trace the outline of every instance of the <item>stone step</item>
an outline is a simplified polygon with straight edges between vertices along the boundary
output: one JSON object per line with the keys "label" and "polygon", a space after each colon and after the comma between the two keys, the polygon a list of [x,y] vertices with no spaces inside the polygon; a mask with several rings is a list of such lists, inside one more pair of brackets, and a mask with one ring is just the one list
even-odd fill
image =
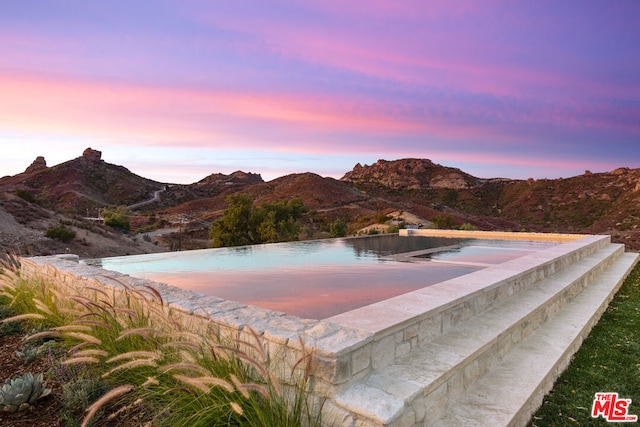
{"label": "stone step", "polygon": [[[447,402],[457,398],[478,378],[492,368],[510,349],[561,308],[584,288],[589,282],[624,254],[624,247],[620,245],[608,245],[593,254],[577,260],[568,266],[529,286],[482,313],[462,323],[386,367],[372,372],[368,377],[340,391],[337,396],[336,403],[348,410],[359,414],[370,425],[405,425],[407,414],[413,413],[415,421],[423,419],[426,413],[437,416]],[[406,411],[409,406],[414,411]]]}
{"label": "stone step", "polygon": [[425,425],[434,426],[526,426],[532,415],[542,403],[545,394],[551,390],[556,379],[569,364],[571,358],[605,310],[626,276],[634,266],[638,259],[638,253],[626,253],[610,268],[602,274],[560,312],[514,347],[499,364],[464,391],[460,398],[450,402],[441,416]]}
{"label": "stone step", "polygon": [[[325,319],[326,322],[346,330],[352,330],[372,337],[366,341],[341,343],[337,346],[333,339],[326,344],[317,342],[320,353],[339,358],[337,365],[347,365],[351,364],[349,353],[369,351],[358,347],[370,345],[375,356],[370,366],[374,370],[393,364],[395,360],[454,327],[510,298],[521,291],[610,245],[610,236],[584,236],[568,242],[459,277],[442,282]],[[327,378],[327,382],[337,384],[343,388],[353,381],[360,381],[367,373],[354,368],[341,370],[345,375],[339,378]]]}

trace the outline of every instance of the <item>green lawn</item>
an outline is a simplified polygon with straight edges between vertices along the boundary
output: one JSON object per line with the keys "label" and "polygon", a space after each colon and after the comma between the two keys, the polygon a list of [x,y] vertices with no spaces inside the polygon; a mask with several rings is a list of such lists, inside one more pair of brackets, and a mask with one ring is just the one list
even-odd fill
{"label": "green lawn", "polygon": [[603,417],[591,418],[591,410],[596,392],[617,392],[620,399],[633,399],[627,414],[640,415],[640,263],[629,275],[608,308],[574,357],[570,366],[558,379],[552,391],[545,398],[541,408],[533,416],[530,426],[593,426],[616,425],[606,421]]}

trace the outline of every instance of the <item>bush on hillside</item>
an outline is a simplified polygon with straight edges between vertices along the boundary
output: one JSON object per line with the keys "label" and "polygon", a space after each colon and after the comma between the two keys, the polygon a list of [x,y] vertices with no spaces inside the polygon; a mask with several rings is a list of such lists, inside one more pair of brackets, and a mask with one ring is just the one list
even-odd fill
{"label": "bush on hillside", "polygon": [[431,219],[436,229],[452,229],[454,225],[455,221],[454,217],[450,214],[446,214],[448,215],[437,215],[432,218]]}
{"label": "bush on hillside", "polygon": [[45,237],[61,241],[65,243],[69,242],[76,237],[76,232],[68,228],[61,226],[63,227],[52,227],[48,229],[45,233]]}
{"label": "bush on hillside", "polygon": [[22,189],[19,189],[15,191],[16,196],[17,196],[28,202],[33,203],[37,202],[36,201],[34,197],[31,193],[27,191]]}
{"label": "bush on hillside", "polygon": [[116,228],[126,232],[130,231],[130,221],[129,219],[130,215],[126,207],[127,206],[119,206],[116,208],[106,208],[102,211],[102,215],[104,219],[104,224],[113,228]]}
{"label": "bush on hillside", "polygon": [[336,238],[339,237],[345,237],[347,233],[347,224],[345,220],[338,218],[340,219],[336,219],[333,223],[331,223],[329,227],[329,231],[330,237]]}

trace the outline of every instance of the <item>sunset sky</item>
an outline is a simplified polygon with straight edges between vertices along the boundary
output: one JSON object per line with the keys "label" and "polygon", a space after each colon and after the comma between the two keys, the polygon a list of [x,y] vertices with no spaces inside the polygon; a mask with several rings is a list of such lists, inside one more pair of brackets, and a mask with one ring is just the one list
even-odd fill
{"label": "sunset sky", "polygon": [[308,171],[339,178],[357,163],[370,164],[379,159],[426,158],[443,165],[457,167],[478,177],[554,178],[640,166],[640,0],[443,1],[417,0],[376,1],[294,0],[253,1],[169,0],[54,1],[0,0],[0,176],[20,173],[40,154],[51,166],[80,156],[87,146],[101,151],[104,161],[122,165],[143,176],[164,182],[193,183],[212,173],[253,172],[268,180],[287,174]]}

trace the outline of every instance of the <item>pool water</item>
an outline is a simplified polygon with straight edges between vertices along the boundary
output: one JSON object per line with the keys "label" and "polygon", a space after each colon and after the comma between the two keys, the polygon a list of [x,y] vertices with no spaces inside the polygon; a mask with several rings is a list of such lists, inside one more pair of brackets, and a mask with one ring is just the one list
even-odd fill
{"label": "pool water", "polygon": [[[493,264],[497,264],[554,245],[546,242],[463,239],[421,236],[380,235],[354,238],[331,239],[188,251],[106,258],[82,261],[88,264],[155,281],[169,284],[200,293],[282,312],[304,318],[322,319],[469,273]],[[401,257],[402,253],[417,255]]]}

